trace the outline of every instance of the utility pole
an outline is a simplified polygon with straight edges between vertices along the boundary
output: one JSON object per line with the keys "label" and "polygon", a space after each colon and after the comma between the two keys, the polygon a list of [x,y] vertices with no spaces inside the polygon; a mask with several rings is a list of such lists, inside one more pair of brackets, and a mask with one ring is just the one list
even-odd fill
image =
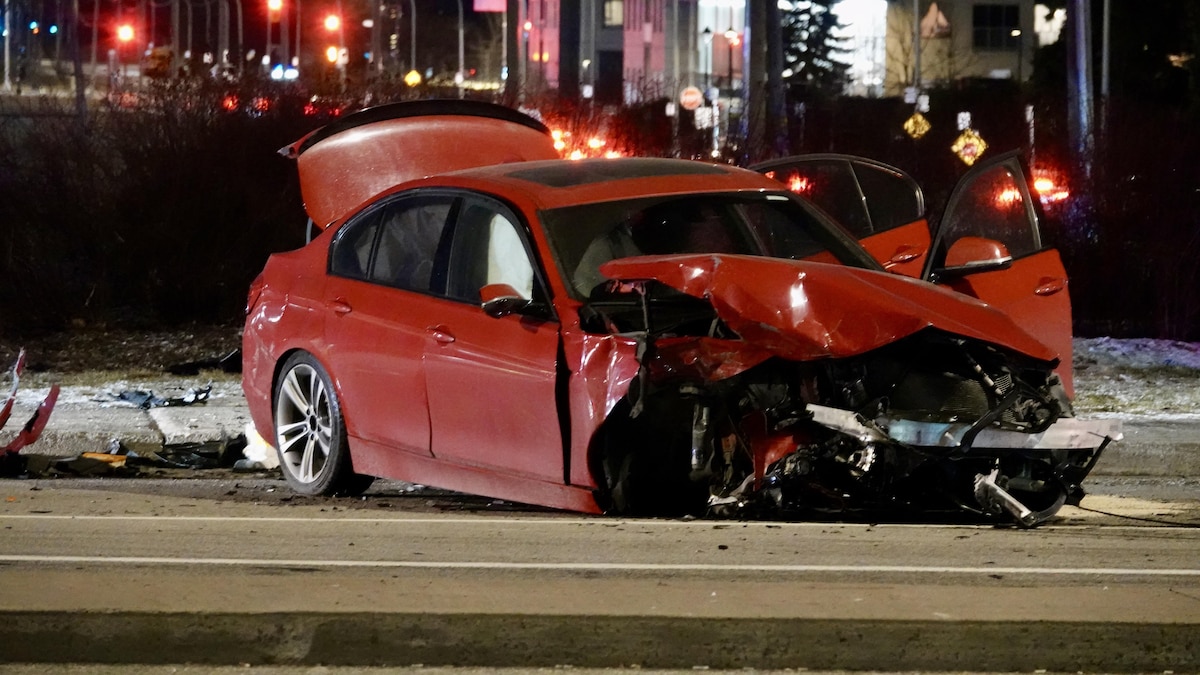
{"label": "utility pole", "polygon": [[1093,167],[1094,141],[1093,123],[1094,119],[1092,74],[1091,17],[1090,0],[1071,0],[1068,12],[1069,31],[1068,36],[1068,131],[1076,170],[1088,186],[1089,193]]}
{"label": "utility pole", "polygon": [[11,9],[9,0],[4,0],[4,21],[5,27],[4,36],[4,75],[3,90],[8,91],[12,90],[11,73],[11,50],[10,43],[12,31],[8,30],[8,26],[11,22]]}
{"label": "utility pole", "polygon": [[919,9],[919,0],[913,0],[913,52],[914,56],[913,85],[918,95],[920,94],[921,84],[921,17]]}
{"label": "utility pole", "polygon": [[1072,155],[1072,199],[1065,217],[1069,233],[1082,241],[1092,240],[1095,232],[1093,192],[1094,149],[1091,29],[1090,0],[1070,0],[1068,11],[1068,133]]}
{"label": "utility pole", "polygon": [[767,138],[771,154],[776,157],[785,156],[789,152],[788,121],[786,110],[786,98],[782,74],[784,67],[784,52],[782,34],[782,14],[778,3],[767,2],[765,9],[766,33],[766,106]]}
{"label": "utility pole", "polygon": [[75,100],[77,119],[81,125],[86,126],[88,122],[88,111],[86,97],[86,82],[83,71],[82,62],[79,46],[79,29],[80,25],[79,14],[79,0],[73,0],[68,39],[75,84]]}
{"label": "utility pole", "polygon": [[[505,59],[509,69],[508,76],[504,83],[504,99],[508,105],[514,104],[518,99],[520,87],[520,76],[515,76],[514,69],[519,73],[520,65],[520,54],[521,40],[515,35],[505,43],[506,54]],[[506,7],[506,25],[510,30],[521,31],[520,10],[519,0],[507,0]]]}
{"label": "utility pole", "polygon": [[1102,20],[1102,41],[1100,99],[1101,110],[1099,127],[1102,140],[1106,138],[1108,123],[1109,93],[1110,79],[1110,52],[1111,14],[1111,0],[1104,0]]}

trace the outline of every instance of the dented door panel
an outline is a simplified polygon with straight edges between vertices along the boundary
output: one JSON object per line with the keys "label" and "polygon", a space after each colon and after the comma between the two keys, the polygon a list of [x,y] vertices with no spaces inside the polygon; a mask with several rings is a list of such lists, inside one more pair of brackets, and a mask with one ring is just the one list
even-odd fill
{"label": "dented door panel", "polygon": [[1074,399],[1072,359],[1073,353],[1070,297],[1065,269],[1057,250],[1049,249],[1013,262],[1009,269],[968,275],[948,281],[947,285],[955,290],[980,299],[1001,310],[1057,354],[1059,363],[1055,371],[1061,378],[1068,395]]}
{"label": "dented door panel", "polygon": [[927,221],[921,220],[864,238],[859,241],[865,249],[890,272],[912,278],[921,278],[931,243],[931,238]]}
{"label": "dented door panel", "polygon": [[[936,236],[925,276],[1001,309],[1033,336],[1054,351],[1059,360],[1057,371],[1069,396],[1073,398],[1071,306],[1066,273],[1057,251],[1044,247],[1040,226],[1041,213],[1040,202],[1031,190],[1027,172],[1018,155],[1010,153],[977,167],[964,176],[951,195]],[[940,274],[938,268],[945,263],[947,253],[957,240],[976,237],[999,243],[1014,260],[1009,268],[970,274]]]}

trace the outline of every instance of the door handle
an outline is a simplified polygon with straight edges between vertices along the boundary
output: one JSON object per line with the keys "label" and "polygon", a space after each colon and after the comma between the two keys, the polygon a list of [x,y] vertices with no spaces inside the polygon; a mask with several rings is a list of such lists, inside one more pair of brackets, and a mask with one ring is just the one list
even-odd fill
{"label": "door handle", "polygon": [[885,269],[890,269],[897,265],[914,261],[924,255],[926,251],[924,247],[906,244],[898,247],[889,259],[884,264]]}
{"label": "door handle", "polygon": [[1065,289],[1066,285],[1066,280],[1062,278],[1044,277],[1039,282],[1034,292],[1039,296],[1049,296],[1057,293]]}
{"label": "door handle", "polygon": [[450,344],[456,341],[455,337],[445,326],[439,325],[434,326],[430,326],[426,329],[432,336],[435,341],[441,344]]}
{"label": "door handle", "polygon": [[353,309],[349,302],[344,297],[336,297],[328,303],[328,307],[335,313],[339,315],[344,315],[350,313]]}

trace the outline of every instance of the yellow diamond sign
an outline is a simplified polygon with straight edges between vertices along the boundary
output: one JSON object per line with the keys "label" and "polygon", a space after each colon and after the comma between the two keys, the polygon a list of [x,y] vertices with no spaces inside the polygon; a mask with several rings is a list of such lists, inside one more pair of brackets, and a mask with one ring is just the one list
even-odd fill
{"label": "yellow diamond sign", "polygon": [[929,121],[918,111],[904,122],[903,127],[910,137],[914,139],[918,139],[925,135],[931,128]]}
{"label": "yellow diamond sign", "polygon": [[968,128],[956,139],[951,149],[966,165],[971,166],[984,153],[988,146],[981,136],[972,129]]}

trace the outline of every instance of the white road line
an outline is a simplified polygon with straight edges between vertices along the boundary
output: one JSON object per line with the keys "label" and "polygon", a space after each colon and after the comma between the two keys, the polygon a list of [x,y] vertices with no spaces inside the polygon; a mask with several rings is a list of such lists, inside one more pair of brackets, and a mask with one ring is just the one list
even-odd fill
{"label": "white road line", "polygon": [[[522,517],[428,518],[387,517],[381,518],[346,517],[266,516],[174,516],[140,515],[0,514],[0,522],[7,520],[126,521],[256,523],[293,523],[316,524],[335,523],[425,525],[485,525],[493,527],[505,525],[570,525],[604,527],[642,527],[724,529],[746,528],[775,529],[787,528],[800,529],[833,528],[876,529],[973,529],[996,530],[996,524],[883,523],[756,521],[692,520],[623,520],[604,517],[580,518],[573,517],[551,518]],[[1040,525],[1040,531],[1066,530],[1076,532],[1091,528],[1101,528],[1105,530],[1180,531],[1200,532],[1195,526],[1139,525],[1117,525],[1094,523],[1057,524]]]}
{"label": "white road line", "polygon": [[1145,576],[1200,577],[1200,569],[1004,567],[848,565],[753,565],[624,563],[546,563],[433,561],[349,560],[284,560],[264,559],[78,556],[0,555],[0,563],[80,563],[130,565],[196,565],[262,567],[392,568],[569,571],[738,572],[839,573],[954,574],[980,575],[1017,574],[1072,576]]}

